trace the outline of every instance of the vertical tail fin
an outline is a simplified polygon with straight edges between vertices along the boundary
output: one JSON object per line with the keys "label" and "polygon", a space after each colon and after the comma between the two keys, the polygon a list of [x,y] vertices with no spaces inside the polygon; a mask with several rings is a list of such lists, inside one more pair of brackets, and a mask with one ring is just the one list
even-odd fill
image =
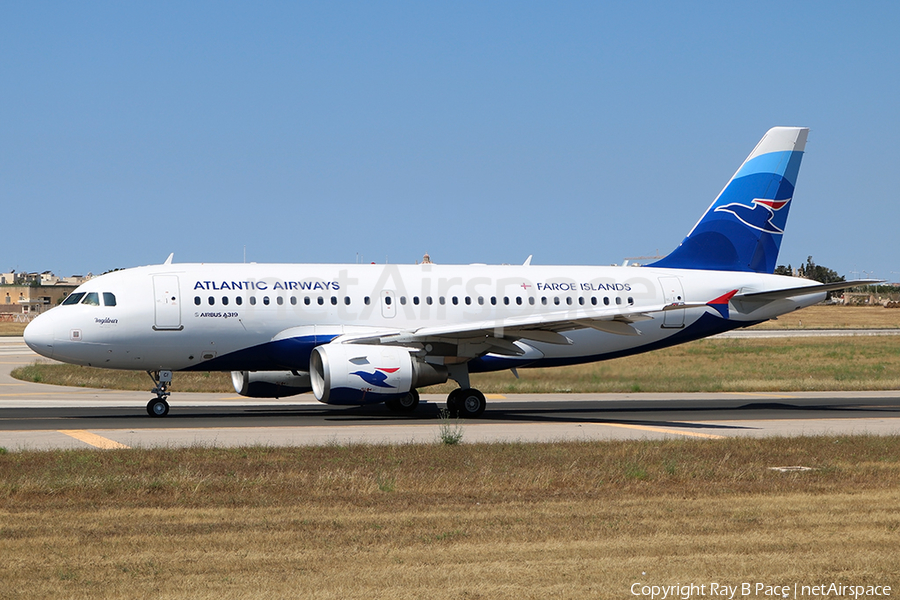
{"label": "vertical tail fin", "polygon": [[770,273],[774,270],[808,133],[808,128],[778,127],[769,130],[680,245],[669,255],[649,266],[673,268],[743,271]]}

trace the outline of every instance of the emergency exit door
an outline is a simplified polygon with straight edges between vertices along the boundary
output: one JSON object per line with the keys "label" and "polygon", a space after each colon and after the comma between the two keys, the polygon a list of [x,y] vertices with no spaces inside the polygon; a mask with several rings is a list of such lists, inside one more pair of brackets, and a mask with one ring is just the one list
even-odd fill
{"label": "emergency exit door", "polygon": [[[685,303],[683,288],[679,277],[660,277],[659,280],[662,287],[665,305]],[[664,315],[662,328],[684,328],[684,309],[672,309],[664,311]]]}

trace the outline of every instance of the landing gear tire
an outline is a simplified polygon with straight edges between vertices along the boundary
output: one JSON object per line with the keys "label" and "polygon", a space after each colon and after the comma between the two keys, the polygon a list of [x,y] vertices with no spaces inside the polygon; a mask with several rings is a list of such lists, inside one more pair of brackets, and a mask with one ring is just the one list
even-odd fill
{"label": "landing gear tire", "polygon": [[450,392],[447,399],[447,412],[451,418],[456,418],[460,416],[460,404],[459,400],[460,394],[463,390],[458,388]]}
{"label": "landing gear tire", "polygon": [[162,417],[168,414],[169,410],[169,406],[165,399],[154,398],[149,401],[146,408],[149,415],[153,417]]}
{"label": "landing gear tire", "polygon": [[[486,407],[486,400],[484,395],[479,390],[472,388],[467,389],[458,390],[453,404],[457,407],[458,415],[464,418],[476,418],[482,415]],[[448,398],[448,408],[451,403],[450,398]]]}
{"label": "landing gear tire", "polygon": [[156,398],[150,400],[147,405],[147,411],[150,416],[155,417],[161,417],[166,416],[169,412],[169,406],[166,399],[170,394],[168,388],[172,380],[172,372],[167,370],[159,371],[148,371],[148,374],[154,382],[155,386],[151,392],[156,394]]}
{"label": "landing gear tire", "polygon": [[389,410],[399,412],[411,412],[415,411],[419,404],[420,398],[418,391],[413,388],[407,395],[397,399],[388,400],[385,403]]}

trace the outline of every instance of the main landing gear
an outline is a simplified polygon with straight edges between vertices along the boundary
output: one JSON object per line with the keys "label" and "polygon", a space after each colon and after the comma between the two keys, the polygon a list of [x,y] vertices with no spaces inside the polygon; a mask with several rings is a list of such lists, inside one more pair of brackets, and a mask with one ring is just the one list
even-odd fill
{"label": "main landing gear", "polygon": [[415,411],[419,404],[420,398],[418,391],[415,389],[411,389],[407,395],[398,399],[387,400],[385,403],[389,410],[397,412],[411,412]]}
{"label": "main landing gear", "polygon": [[149,401],[146,408],[149,415],[153,417],[162,417],[167,415],[169,411],[169,405],[166,399],[171,393],[167,391],[172,379],[172,371],[148,371],[148,375],[154,380],[155,387],[150,391],[158,396]]}
{"label": "main landing gear", "polygon": [[457,382],[461,386],[449,394],[447,400],[447,410],[451,417],[476,418],[482,415],[486,407],[486,400],[484,394],[478,390],[471,387],[467,363],[463,363],[449,366],[449,377]]}
{"label": "main landing gear", "polygon": [[459,388],[449,393],[447,401],[447,409],[451,417],[476,418],[482,415],[486,407],[486,400],[484,394],[478,390],[473,388]]}

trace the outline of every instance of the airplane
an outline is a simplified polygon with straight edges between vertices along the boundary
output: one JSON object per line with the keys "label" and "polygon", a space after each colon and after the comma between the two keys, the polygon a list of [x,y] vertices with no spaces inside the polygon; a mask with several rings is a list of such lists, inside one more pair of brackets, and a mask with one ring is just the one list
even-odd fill
{"label": "airplane", "polygon": [[24,331],[25,343],[41,356],[76,365],[147,371],[154,385],[146,410],[153,417],[167,416],[173,371],[230,371],[236,393],[253,398],[282,398],[311,391],[319,402],[338,405],[386,404],[392,411],[413,412],[419,404],[418,388],[454,380],[459,386],[447,396],[447,410],[454,416],[476,418],[486,410],[485,395],[470,385],[471,373],[589,363],[664,348],[765,321],[823,300],[827,292],[877,280],[862,280],[830,284],[773,274],[808,134],[808,127],[777,127],[769,130],[674,252],[646,266],[537,266],[528,258],[523,265],[353,264],[176,264],[170,255],[164,263],[106,273],[81,285],[58,306],[35,318]]}

